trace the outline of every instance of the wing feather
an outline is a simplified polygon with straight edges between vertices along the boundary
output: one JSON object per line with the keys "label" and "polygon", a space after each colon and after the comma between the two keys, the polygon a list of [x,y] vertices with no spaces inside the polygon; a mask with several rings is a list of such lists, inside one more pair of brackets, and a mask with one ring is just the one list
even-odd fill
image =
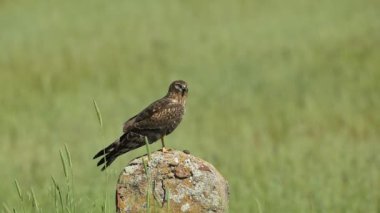
{"label": "wing feather", "polygon": [[153,129],[162,129],[161,125],[171,121],[173,116],[176,117],[171,113],[177,110],[177,108],[184,108],[181,104],[165,98],[166,99],[161,99],[154,102],[139,113],[128,120],[124,123],[123,130],[124,132],[131,131],[135,130],[135,129],[139,130],[148,129],[152,130]]}

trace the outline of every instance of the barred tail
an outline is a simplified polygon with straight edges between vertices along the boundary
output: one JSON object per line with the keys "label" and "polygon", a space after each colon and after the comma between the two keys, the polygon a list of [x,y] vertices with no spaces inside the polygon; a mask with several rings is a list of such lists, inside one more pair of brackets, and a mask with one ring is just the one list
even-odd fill
{"label": "barred tail", "polygon": [[144,145],[145,144],[144,137],[141,135],[132,132],[128,132],[123,134],[120,138],[108,146],[97,153],[93,158],[94,159],[99,158],[97,157],[102,157],[97,164],[97,166],[99,166],[103,165],[104,166],[100,169],[103,171],[119,156],[130,151],[138,148]]}

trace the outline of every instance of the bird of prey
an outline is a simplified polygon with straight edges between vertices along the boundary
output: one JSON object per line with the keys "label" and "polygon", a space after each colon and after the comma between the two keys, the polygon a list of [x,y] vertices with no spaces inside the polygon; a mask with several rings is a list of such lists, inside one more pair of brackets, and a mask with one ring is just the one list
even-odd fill
{"label": "bird of prey", "polygon": [[100,161],[97,163],[97,167],[103,165],[102,171],[106,168],[119,156],[125,153],[145,145],[145,139],[146,137],[149,144],[161,139],[162,145],[162,151],[166,152],[164,141],[164,137],[174,131],[181,121],[185,111],[185,106],[188,93],[188,87],[186,82],[182,80],[177,80],[170,84],[167,94],[162,98],[154,102],[139,113],[125,122],[123,128],[123,133],[120,138],[119,138],[111,144],[97,153],[93,159],[101,157]]}

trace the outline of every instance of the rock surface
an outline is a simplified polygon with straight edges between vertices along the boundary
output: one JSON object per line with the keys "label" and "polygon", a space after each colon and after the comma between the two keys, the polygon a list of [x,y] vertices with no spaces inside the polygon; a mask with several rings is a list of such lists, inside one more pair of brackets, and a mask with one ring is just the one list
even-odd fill
{"label": "rock surface", "polygon": [[116,196],[116,204],[117,212],[146,212],[148,208],[152,212],[228,212],[228,183],[212,165],[203,160],[181,151],[177,151],[173,150],[166,153],[159,151],[152,153],[149,161],[147,156],[139,157],[131,161],[124,169],[120,175],[117,185]]}

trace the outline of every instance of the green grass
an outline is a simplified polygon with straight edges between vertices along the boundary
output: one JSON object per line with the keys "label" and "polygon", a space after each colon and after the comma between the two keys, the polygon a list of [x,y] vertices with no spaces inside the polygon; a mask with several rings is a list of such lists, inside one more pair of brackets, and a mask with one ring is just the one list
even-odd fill
{"label": "green grass", "polygon": [[[55,212],[52,176],[63,191],[67,180],[62,170],[60,152],[65,143],[69,147],[72,161],[73,209],[77,212],[113,212],[115,183],[122,167],[135,157],[146,152],[144,148],[121,157],[105,173],[101,173],[92,159],[93,155],[120,135],[122,123],[156,98],[163,96],[171,80],[182,79],[188,81],[190,90],[186,115],[182,124],[166,141],[168,147],[188,150],[216,166],[230,183],[230,212],[380,212],[380,71],[380,3],[372,0],[304,1],[156,1],[88,1],[5,0],[0,2],[0,178],[0,201],[5,212],[16,208],[18,212],[29,211]],[[101,131],[93,104],[94,99],[103,114]],[[160,149],[160,143],[151,145],[151,151]],[[15,180],[24,197],[21,202]]]}

